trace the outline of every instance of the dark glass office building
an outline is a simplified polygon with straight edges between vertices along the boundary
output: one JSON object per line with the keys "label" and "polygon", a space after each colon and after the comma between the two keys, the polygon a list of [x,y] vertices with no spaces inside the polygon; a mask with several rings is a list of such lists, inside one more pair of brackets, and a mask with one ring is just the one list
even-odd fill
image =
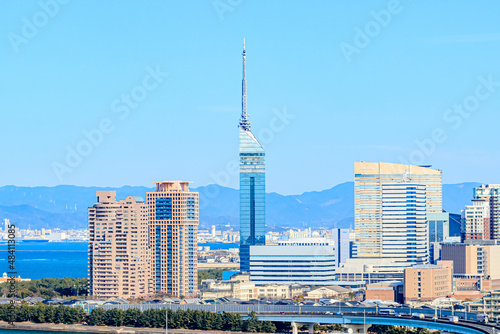
{"label": "dark glass office building", "polygon": [[242,94],[242,112],[241,119],[239,123],[239,147],[240,169],[240,270],[243,272],[249,272],[250,268],[250,246],[255,245],[265,245],[266,224],[265,223],[265,153],[263,148],[251,131],[246,107],[246,72],[245,68],[246,54],[244,46],[243,51],[243,71]]}

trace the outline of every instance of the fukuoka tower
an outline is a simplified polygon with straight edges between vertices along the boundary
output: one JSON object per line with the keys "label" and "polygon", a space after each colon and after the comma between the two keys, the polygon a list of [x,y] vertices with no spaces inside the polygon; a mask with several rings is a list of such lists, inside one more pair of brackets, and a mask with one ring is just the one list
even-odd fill
{"label": "fukuoka tower", "polygon": [[242,109],[241,118],[239,122],[239,147],[240,169],[240,272],[250,272],[250,246],[255,245],[265,245],[266,226],[265,221],[265,152],[262,146],[252,132],[247,110],[246,60],[245,41],[243,41],[243,69],[242,92]]}

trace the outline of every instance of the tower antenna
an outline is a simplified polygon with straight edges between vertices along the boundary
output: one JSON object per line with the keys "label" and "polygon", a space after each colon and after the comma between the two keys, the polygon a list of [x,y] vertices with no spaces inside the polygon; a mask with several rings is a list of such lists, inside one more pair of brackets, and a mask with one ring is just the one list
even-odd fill
{"label": "tower antenna", "polygon": [[243,39],[243,54],[242,52],[243,60],[243,70],[242,91],[242,110],[241,119],[239,123],[239,125],[242,129],[246,130],[250,130],[250,123],[248,118],[247,109],[247,93],[246,72],[246,56],[245,43],[245,39]]}

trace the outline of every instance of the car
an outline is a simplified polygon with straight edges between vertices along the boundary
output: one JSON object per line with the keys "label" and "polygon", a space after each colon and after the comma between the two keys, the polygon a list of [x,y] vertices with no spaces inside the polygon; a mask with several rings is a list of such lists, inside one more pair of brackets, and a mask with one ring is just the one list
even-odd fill
{"label": "car", "polygon": [[332,315],[333,313],[329,311],[325,312],[326,315]]}
{"label": "car", "polygon": [[425,314],[421,313],[412,313],[411,316],[413,318],[425,319]]}
{"label": "car", "polygon": [[484,323],[488,323],[489,319],[487,315],[485,314],[477,314],[477,321],[480,322]]}
{"label": "car", "polygon": [[457,323],[459,322],[459,318],[456,316],[451,316],[448,318],[449,322]]}
{"label": "car", "polygon": [[285,314],[285,312],[279,312],[279,314]]}
{"label": "car", "polygon": [[391,309],[381,309],[379,312],[380,315],[395,315],[395,311]]}
{"label": "car", "polygon": [[344,313],[340,312],[336,312],[335,315],[344,315]]}

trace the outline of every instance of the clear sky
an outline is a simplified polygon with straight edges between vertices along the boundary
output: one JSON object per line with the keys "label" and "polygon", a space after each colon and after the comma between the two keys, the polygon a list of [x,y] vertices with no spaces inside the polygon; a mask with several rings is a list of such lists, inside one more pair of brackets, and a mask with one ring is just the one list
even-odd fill
{"label": "clear sky", "polygon": [[0,12],[0,132],[1,144],[0,185],[36,186],[65,184],[106,186],[149,185],[155,181],[177,179],[193,181],[195,186],[217,183],[238,188],[238,176],[234,169],[238,154],[238,121],[241,109],[241,62],[242,40],[246,37],[248,94],[248,108],[253,130],[266,149],[267,190],[286,194],[325,189],[352,179],[354,161],[412,162],[442,168],[445,184],[469,181],[500,183],[499,113],[500,99],[500,1],[312,1],[216,0],[190,1],[4,0]]}

